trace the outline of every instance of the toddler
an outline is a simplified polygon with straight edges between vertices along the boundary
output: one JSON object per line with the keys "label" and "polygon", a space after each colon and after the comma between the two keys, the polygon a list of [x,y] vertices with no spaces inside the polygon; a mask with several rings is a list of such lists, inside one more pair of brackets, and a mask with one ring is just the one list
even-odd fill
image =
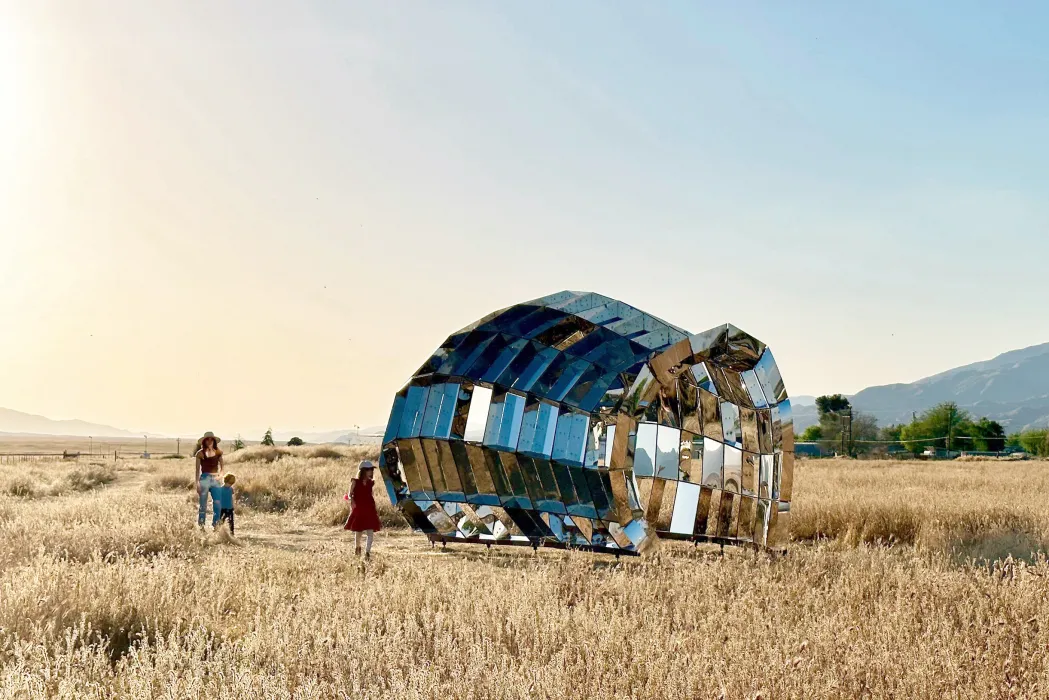
{"label": "toddler", "polygon": [[236,481],[236,476],[232,473],[226,473],[223,479],[223,485],[217,489],[217,502],[214,511],[213,527],[217,527],[220,522],[224,521],[227,523],[230,534],[234,535],[234,493],[233,486]]}

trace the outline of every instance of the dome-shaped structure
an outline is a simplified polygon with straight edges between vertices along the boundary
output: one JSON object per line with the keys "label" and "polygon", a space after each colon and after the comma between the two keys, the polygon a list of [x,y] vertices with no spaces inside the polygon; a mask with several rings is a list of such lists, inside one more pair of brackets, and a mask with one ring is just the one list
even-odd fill
{"label": "dome-shaped structure", "polygon": [[790,403],[772,353],[764,344],[729,324],[694,335],[618,301],[597,294],[566,291],[500,310],[451,335],[396,396],[384,438],[380,469],[391,497],[414,527],[434,540],[581,548],[618,553],[637,553],[649,545],[655,536],[780,549],[786,547],[793,479],[793,428]]}

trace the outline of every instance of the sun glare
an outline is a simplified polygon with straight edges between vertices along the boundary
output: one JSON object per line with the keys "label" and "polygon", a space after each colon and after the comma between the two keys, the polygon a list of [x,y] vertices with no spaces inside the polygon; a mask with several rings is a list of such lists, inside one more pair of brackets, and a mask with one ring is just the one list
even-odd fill
{"label": "sun glare", "polygon": [[22,114],[25,108],[22,99],[24,95],[24,57],[20,50],[20,43],[17,29],[12,20],[0,17],[0,198],[6,199],[12,187],[17,167],[19,144],[24,135],[24,121]]}

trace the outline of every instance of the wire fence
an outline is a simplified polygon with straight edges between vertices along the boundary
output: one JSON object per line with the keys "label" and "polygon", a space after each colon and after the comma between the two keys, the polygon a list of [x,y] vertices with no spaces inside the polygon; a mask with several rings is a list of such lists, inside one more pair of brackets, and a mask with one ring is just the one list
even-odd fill
{"label": "wire fence", "polygon": [[[881,454],[892,457],[922,456],[926,457],[949,458],[964,455],[1006,457],[1017,454],[1028,454],[1024,448],[1005,446],[1006,437],[971,436],[950,434],[936,437],[889,440],[868,440],[837,436],[826,440],[795,441],[795,451],[805,456],[826,457],[836,456],[842,452],[855,453],[857,446],[877,449],[882,446],[886,449]],[[979,443],[1000,443],[1003,449],[995,450],[976,450],[975,445]],[[916,453],[914,449],[924,447],[922,453]],[[869,453],[862,456],[868,457]]]}
{"label": "wire fence", "polygon": [[36,463],[36,462],[89,460],[94,461],[115,461],[123,459],[171,459],[188,458],[191,456],[172,452],[152,453],[117,451],[95,452],[78,452],[66,451],[59,453],[35,452],[7,453],[0,453],[0,464]]}

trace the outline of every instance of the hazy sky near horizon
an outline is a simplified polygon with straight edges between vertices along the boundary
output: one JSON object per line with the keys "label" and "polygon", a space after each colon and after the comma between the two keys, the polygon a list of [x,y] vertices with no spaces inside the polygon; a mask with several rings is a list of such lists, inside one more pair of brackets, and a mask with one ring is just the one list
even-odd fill
{"label": "hazy sky near horizon", "polygon": [[567,288],[602,292],[696,332],[729,320],[773,346],[791,394],[852,393],[869,385],[905,381],[1047,340],[1044,261],[1049,258],[1049,7],[1035,2],[726,3],[712,2],[324,2],[133,0],[0,2],[0,407],[168,433],[276,427],[315,430],[384,423],[393,394],[448,333],[497,308]]}

